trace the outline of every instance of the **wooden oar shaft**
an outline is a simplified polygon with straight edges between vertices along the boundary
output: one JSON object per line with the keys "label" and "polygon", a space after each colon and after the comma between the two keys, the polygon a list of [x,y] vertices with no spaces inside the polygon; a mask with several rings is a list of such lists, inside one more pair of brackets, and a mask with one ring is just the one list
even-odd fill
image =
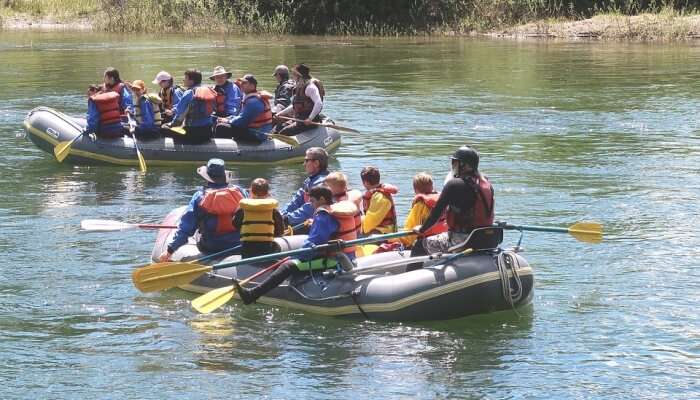
{"label": "wooden oar shaft", "polygon": [[[255,257],[214,265],[212,270],[216,270],[230,267],[242,264],[266,261],[282,257],[299,255],[332,249],[336,247],[335,243],[331,244],[325,244],[316,246],[312,248],[304,248]],[[413,234],[411,231],[404,231],[394,233],[365,238],[344,242],[340,242],[340,247],[343,248],[369,243],[384,241],[389,239],[401,237]]]}

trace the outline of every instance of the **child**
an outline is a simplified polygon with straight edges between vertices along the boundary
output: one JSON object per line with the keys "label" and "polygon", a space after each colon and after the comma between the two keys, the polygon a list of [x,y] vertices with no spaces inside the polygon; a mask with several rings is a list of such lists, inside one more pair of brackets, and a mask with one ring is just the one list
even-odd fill
{"label": "child", "polygon": [[[439,193],[435,192],[433,188],[433,181],[431,176],[425,172],[421,172],[414,176],[413,181],[413,187],[415,195],[411,208],[404,224],[404,231],[412,230],[415,226],[423,224],[427,219],[431,211],[435,206],[439,197]],[[444,216],[439,221],[424,234],[430,236],[447,231],[447,227]],[[416,236],[412,235],[396,239],[397,242],[401,242],[406,247],[412,247],[416,240]]]}
{"label": "child", "polygon": [[378,233],[383,234],[396,232],[396,215],[393,198],[392,196],[399,191],[394,185],[385,184],[380,182],[380,171],[375,167],[370,166],[362,169],[361,174],[362,183],[366,190],[363,196],[363,211],[364,215],[362,219],[362,233],[368,235]]}
{"label": "child", "polygon": [[240,208],[233,218],[233,225],[240,231],[242,246],[241,252],[242,258],[246,258],[273,253],[280,250],[273,238],[284,235],[284,222],[280,213],[277,209],[278,202],[269,196],[269,182],[262,178],[256,178],[251,184],[250,188],[251,198],[240,200]]}
{"label": "child", "polygon": [[347,176],[341,172],[331,172],[326,178],[324,182],[330,188],[333,195],[333,202],[337,202],[345,200],[351,201],[356,205],[359,210],[361,206],[362,196],[361,191],[353,189],[348,191],[347,184]]}
{"label": "child", "polygon": [[157,95],[148,93],[143,80],[136,80],[128,86],[133,94],[133,113],[132,117],[135,123],[135,135],[139,138],[153,138],[159,136],[160,128],[162,122],[161,113],[161,108],[162,101]]}

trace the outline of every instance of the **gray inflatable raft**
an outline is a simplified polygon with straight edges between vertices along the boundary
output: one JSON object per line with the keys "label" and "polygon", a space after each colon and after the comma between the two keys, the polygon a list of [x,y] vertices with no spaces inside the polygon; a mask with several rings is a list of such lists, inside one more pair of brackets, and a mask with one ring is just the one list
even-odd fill
{"label": "gray inflatable raft", "polygon": [[[348,272],[300,273],[259,299],[258,303],[285,307],[323,315],[399,321],[444,320],[514,308],[529,304],[532,300],[534,279],[533,270],[524,258],[511,251],[495,249],[471,254],[447,261],[448,256],[431,260],[426,257],[411,259],[408,252],[389,252],[358,258],[356,268]],[[255,273],[271,262],[257,265],[243,265],[222,269],[203,276],[180,288],[195,293],[202,293],[231,284],[231,277],[242,279]],[[292,236],[275,239],[282,251],[299,248],[306,236]],[[159,233],[152,254],[154,260],[164,249],[174,230],[164,230]],[[174,255],[174,259],[193,259],[201,256],[193,242],[179,249]],[[424,268],[407,272],[406,265],[420,260],[424,261]],[[172,212],[163,223],[169,224],[178,221],[181,208]],[[231,256],[219,261],[225,262],[236,260],[240,256]],[[263,275],[255,280],[260,283],[267,275]]]}
{"label": "gray inflatable raft", "polygon": [[[329,152],[335,150],[341,143],[341,133],[331,127],[318,127],[295,136],[299,144],[295,146],[273,139],[260,144],[238,143],[231,139],[214,139],[205,144],[189,145],[175,143],[171,137],[137,142],[148,166],[191,164],[200,165],[214,157],[223,158],[228,164],[263,164],[292,162],[302,160],[307,149],[311,147],[323,147]],[[86,124],[84,119],[74,118],[48,107],[38,107],[29,112],[24,123],[28,138],[41,149],[53,155],[53,150],[57,143],[73,139],[82,132]],[[124,137],[117,139],[94,139],[85,134],[72,145],[66,161],[75,164],[87,164],[104,163],[134,166],[138,166],[134,143],[131,137]]]}

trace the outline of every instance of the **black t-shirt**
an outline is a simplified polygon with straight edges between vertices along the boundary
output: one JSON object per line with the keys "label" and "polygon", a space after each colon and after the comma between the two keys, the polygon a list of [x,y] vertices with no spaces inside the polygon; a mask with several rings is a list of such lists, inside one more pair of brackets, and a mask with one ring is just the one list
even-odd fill
{"label": "black t-shirt", "polygon": [[459,178],[453,178],[446,183],[435,206],[431,212],[428,218],[421,227],[420,232],[424,232],[434,225],[440,218],[448,205],[452,211],[458,214],[470,212],[474,206],[477,197],[476,192],[475,183],[470,180]]}

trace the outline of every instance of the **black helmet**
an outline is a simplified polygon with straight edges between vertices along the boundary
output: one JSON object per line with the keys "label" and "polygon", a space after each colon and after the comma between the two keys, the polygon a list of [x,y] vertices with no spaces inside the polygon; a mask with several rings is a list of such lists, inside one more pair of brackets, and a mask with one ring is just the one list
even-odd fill
{"label": "black helmet", "polygon": [[452,157],[452,160],[458,160],[462,164],[466,164],[470,166],[473,170],[478,170],[479,160],[479,155],[477,151],[473,148],[467,145],[465,145],[456,150]]}

